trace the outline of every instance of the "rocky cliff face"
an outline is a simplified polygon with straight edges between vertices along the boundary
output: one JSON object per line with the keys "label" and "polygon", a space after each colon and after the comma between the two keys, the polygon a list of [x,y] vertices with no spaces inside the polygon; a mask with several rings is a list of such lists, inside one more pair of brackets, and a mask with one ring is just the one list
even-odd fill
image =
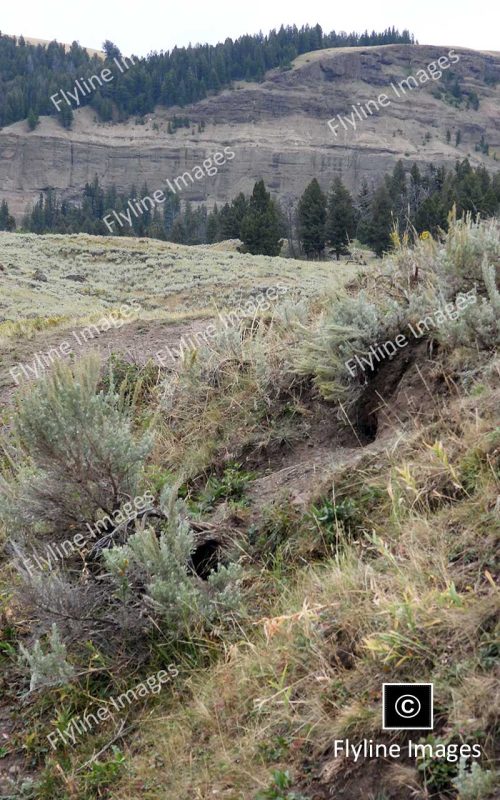
{"label": "rocky cliff face", "polygon": [[[289,71],[271,71],[263,84],[239,84],[234,88],[183,109],[158,109],[141,124],[133,118],[124,124],[98,124],[91,108],[77,109],[72,131],[63,130],[55,119],[44,117],[35,132],[29,132],[25,121],[0,130],[0,199],[6,199],[18,219],[42,189],[52,185],[68,199],[78,196],[84,184],[96,175],[104,186],[113,183],[122,189],[147,182],[151,193],[197,165],[227,145],[236,153],[234,159],[219,167],[216,175],[197,180],[179,193],[184,199],[223,203],[241,191],[250,192],[256,179],[263,177],[274,195],[285,200],[300,193],[314,175],[326,189],[335,175],[340,175],[351,189],[357,189],[362,179],[376,180],[398,161],[443,164],[468,156],[473,164],[483,163],[492,172],[500,167],[500,61],[498,53],[454,49],[459,58],[438,80],[422,77],[429,64],[448,54],[450,47],[392,45],[370,48],[350,48],[316,52],[300,56]],[[463,99],[459,107],[453,104],[452,81],[448,72],[457,77],[462,93],[475,92],[480,102],[476,110]],[[193,124],[168,135],[168,121],[175,113],[189,117]],[[390,85],[420,74],[417,87],[397,93]],[[351,117],[353,122],[340,125],[335,137],[326,122],[337,115]],[[365,120],[362,110],[383,92],[389,98],[384,107],[371,104]],[[481,140],[489,145],[489,155],[476,148]],[[198,133],[198,123],[203,120],[206,128]],[[457,131],[462,139],[455,147]]]}

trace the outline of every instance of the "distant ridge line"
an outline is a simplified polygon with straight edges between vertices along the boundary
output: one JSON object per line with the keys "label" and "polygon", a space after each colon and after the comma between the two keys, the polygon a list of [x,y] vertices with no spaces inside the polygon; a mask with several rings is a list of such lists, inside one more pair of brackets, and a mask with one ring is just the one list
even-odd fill
{"label": "distant ridge line", "polygon": [[[52,42],[56,41],[58,45],[63,45],[67,53],[71,49],[71,44],[60,42],[55,39],[48,40],[40,38],[28,36],[21,34],[4,34],[10,36],[16,36],[17,40],[18,40],[22,37],[26,42],[32,45],[48,45]],[[88,53],[90,57],[95,56],[104,59],[105,55],[104,51],[88,47],[83,47]]]}

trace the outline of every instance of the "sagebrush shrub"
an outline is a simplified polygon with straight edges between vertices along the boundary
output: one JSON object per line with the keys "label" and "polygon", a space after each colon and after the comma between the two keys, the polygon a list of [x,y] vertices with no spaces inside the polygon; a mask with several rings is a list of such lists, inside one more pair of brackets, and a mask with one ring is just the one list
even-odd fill
{"label": "sagebrush shrub", "polygon": [[268,406],[281,390],[292,383],[294,378],[285,359],[285,349],[274,328],[257,324],[247,330],[243,325],[228,327],[221,326],[209,342],[187,352],[180,363],[178,372],[167,377],[164,383],[162,406],[167,413],[182,413],[184,409],[191,416],[194,404],[203,405],[212,396],[226,387],[228,394],[234,394],[238,388],[244,385],[252,388],[257,402]]}
{"label": "sagebrush shrub", "polygon": [[20,644],[21,658],[27,662],[31,670],[30,691],[43,686],[51,686],[66,682],[74,676],[74,668],[66,659],[67,652],[66,647],[62,641],[56,624],[53,623],[49,636],[45,653],[39,640],[36,640],[32,652]]}
{"label": "sagebrush shrub", "polygon": [[302,338],[297,347],[294,367],[299,374],[311,376],[326,400],[353,402],[359,397],[361,386],[369,380],[369,370],[354,378],[345,363],[351,359],[403,334],[412,339],[409,327],[467,292],[476,293],[476,302],[461,310],[456,320],[450,320],[429,330],[429,335],[451,346],[460,345],[488,350],[500,342],[500,296],[496,287],[496,274],[500,259],[500,223],[496,220],[476,224],[469,218],[451,222],[450,229],[443,242],[428,239],[416,242],[414,248],[402,247],[384,262],[390,273],[376,276],[393,286],[390,300],[361,292],[355,297],[341,296],[327,306],[315,327],[296,326]]}
{"label": "sagebrush shrub", "polygon": [[497,289],[495,278],[495,269],[485,254],[481,266],[482,281],[485,290],[482,296],[476,294],[476,302],[468,306],[459,316],[456,320],[451,321],[445,326],[437,331],[437,339],[450,347],[464,346],[469,347],[476,346],[480,349],[485,350],[494,349],[500,342],[500,294]]}
{"label": "sagebrush shrub", "polygon": [[492,797],[492,793],[496,785],[499,774],[495,771],[483,769],[479,763],[474,760],[470,766],[470,770],[467,769],[467,759],[461,757],[460,761],[458,774],[452,781],[453,786],[458,792],[459,800],[487,800],[487,798]]}
{"label": "sagebrush shrub", "polygon": [[[190,557],[195,548],[195,538],[188,521],[184,503],[177,499],[171,488],[166,488],[162,496],[163,504],[168,506],[168,521],[163,525],[159,538],[153,529],[148,528],[131,536],[124,546],[113,548],[105,552],[104,557],[106,565],[114,579],[120,596],[124,603],[145,602],[165,620],[173,637],[197,624],[207,625],[231,610],[236,610],[239,606],[238,580],[241,572],[236,563],[227,568],[222,566],[204,582],[189,567]],[[140,589],[145,586],[145,593],[141,596]]]}
{"label": "sagebrush shrub", "polygon": [[443,244],[437,248],[436,259],[434,268],[441,287],[447,294],[448,298],[454,297],[459,290],[465,292],[476,286],[482,290],[484,286],[483,262],[485,258],[498,268],[500,264],[500,226],[497,219],[473,222],[470,213],[462,220],[452,220]]}
{"label": "sagebrush shrub", "polygon": [[12,480],[0,479],[0,514],[14,534],[20,524],[23,529],[41,532],[45,529],[57,537],[66,537],[67,529],[93,522],[101,513],[112,514],[125,501],[136,494],[143,464],[152,442],[150,433],[135,437],[130,415],[112,386],[106,391],[100,390],[100,362],[92,356],[72,367],[62,362],[56,364],[51,374],[28,388],[20,399],[15,423],[18,440],[17,460],[20,465]]}

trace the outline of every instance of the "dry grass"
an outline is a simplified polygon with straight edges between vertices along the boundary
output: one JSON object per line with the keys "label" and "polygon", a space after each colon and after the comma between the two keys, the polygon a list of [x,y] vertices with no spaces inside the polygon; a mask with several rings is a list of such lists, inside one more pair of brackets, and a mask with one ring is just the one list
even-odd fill
{"label": "dry grass", "polygon": [[[334,738],[389,740],[381,728],[381,684],[393,681],[433,681],[436,701],[435,736],[442,741],[481,743],[485,765],[492,756],[497,721],[492,701],[495,688],[495,619],[499,599],[494,580],[495,542],[499,534],[498,509],[500,445],[497,423],[499,365],[488,351],[475,346],[443,348],[432,362],[425,357],[407,370],[395,393],[383,398],[387,419],[379,447],[365,450],[354,467],[317,469],[313,494],[316,508],[329,501],[335,509],[334,522],[313,521],[312,503],[265,508],[254,502],[252,523],[266,539],[265,519],[273,520],[286,540],[263,555],[252,549],[248,507],[230,510],[239,525],[246,607],[232,631],[217,631],[196,643],[203,656],[190,653],[175,691],[162,693],[145,711],[133,710],[135,729],[118,740],[126,765],[117,777],[104,773],[92,788],[85,760],[95,758],[106,737],[87,737],[81,748],[46,758],[45,784],[38,797],[80,800],[107,797],[119,800],[209,799],[246,800],[271,786],[273,770],[290,770],[293,791],[308,797],[338,796],[345,781],[352,796],[374,796],[374,781],[387,800],[410,795],[418,800],[450,796],[424,787],[414,763],[384,764],[368,785],[362,766],[331,757]],[[189,353],[176,373],[167,374],[139,405],[138,428],[154,418],[157,444],[145,474],[159,481],[175,478],[194,501],[208,474],[219,475],[226,464],[246,451],[274,441],[285,443],[299,467],[305,450],[293,450],[305,437],[313,373],[298,378],[293,364],[299,332],[331,301],[312,292],[309,306],[287,304],[275,313],[217,336],[206,346]],[[410,290],[403,279],[413,271],[416,258],[430,271],[443,253],[429,241],[393,256],[404,283],[396,288],[399,296]],[[476,247],[462,230],[447,246],[477,267]],[[108,279],[108,301],[131,265],[121,254]],[[322,265],[314,264],[298,275],[308,296],[315,273],[321,286]],[[377,292],[391,292],[392,266],[383,263]],[[227,293],[236,293],[237,269],[224,277]],[[329,423],[337,409],[314,396]],[[228,508],[209,517],[211,525],[220,525]],[[497,247],[495,231],[486,228],[484,236]],[[56,699],[58,711],[67,700],[63,689]],[[337,447],[337,428],[328,443],[333,453]],[[254,261],[257,271],[264,281],[265,265]],[[259,480],[267,477],[265,460],[261,461]],[[393,732],[390,739],[403,743],[405,734]],[[212,267],[210,280],[219,281],[221,273]],[[405,400],[404,394],[417,388],[419,395]],[[85,260],[90,247],[77,244]],[[283,259],[272,262],[281,271]]]}
{"label": "dry grass", "polygon": [[[235,306],[280,280],[308,295],[325,292],[347,278],[355,275],[359,268],[344,263],[295,261],[291,259],[244,255],[214,246],[185,246],[149,239],[97,237],[84,234],[64,235],[45,235],[0,233],[0,259],[5,269],[0,274],[0,296],[9,300],[8,307],[4,306],[0,323],[20,321],[29,326],[30,319],[44,319],[47,326],[53,318],[74,319],[100,313],[132,300],[139,302],[144,315],[185,315],[195,311],[209,312]],[[47,281],[37,280],[34,273],[38,270],[46,276]],[[84,282],[68,279],[66,275],[81,275]],[[0,329],[0,334],[9,332],[10,328]],[[23,330],[15,329],[13,333],[17,336]]]}
{"label": "dry grass", "polygon": [[[361,525],[366,534],[357,545],[346,545],[335,559],[297,571],[292,579],[280,580],[279,597],[211,669],[192,673],[179,703],[143,721],[130,756],[130,772],[112,796],[121,800],[199,797],[247,798],[270,784],[273,768],[291,769],[297,778],[311,782],[303,773],[304,757],[317,765],[311,786],[334,786],[345,768],[327,754],[334,738],[381,740],[381,682],[433,680],[439,712],[438,736],[456,741],[479,741],[490,755],[496,722],[492,697],[496,684],[487,653],[495,634],[492,626],[499,599],[491,577],[494,538],[500,531],[494,511],[499,485],[498,438],[494,434],[494,409],[499,395],[491,384],[479,397],[458,398],[445,409],[436,404],[442,443],[430,451],[422,430],[396,453],[388,450],[379,462],[376,474],[358,478],[363,487],[386,485],[387,490]],[[388,766],[383,778],[389,791],[396,791],[401,782],[419,787],[418,774],[408,765]],[[274,578],[264,574],[253,583],[254,598],[265,598]],[[457,483],[458,496],[451,501],[442,493],[436,505],[436,486],[443,486],[450,478]],[[474,463],[474,489],[471,483],[471,458]]]}

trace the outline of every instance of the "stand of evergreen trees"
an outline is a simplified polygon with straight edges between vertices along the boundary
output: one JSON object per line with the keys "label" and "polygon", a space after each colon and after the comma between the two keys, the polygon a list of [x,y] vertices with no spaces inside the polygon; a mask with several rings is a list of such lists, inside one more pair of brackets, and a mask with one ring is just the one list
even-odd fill
{"label": "stand of evergreen trees", "polygon": [[196,102],[231,85],[236,80],[259,81],[270,68],[288,68],[292,60],[302,53],[327,48],[359,45],[368,46],[396,43],[414,43],[413,37],[406,29],[401,33],[393,27],[379,33],[323,33],[320,24],[310,27],[282,26],[268,34],[244,35],[235,40],[227,38],[224,43],[183,47],[160,53],[154,52],[143,58],[134,57],[134,65],[121,74],[113,58],[121,55],[118,47],[108,41],[103,44],[106,60],[91,55],[75,41],[66,53],[64,46],[54,41],[47,45],[31,45],[23,39],[0,34],[0,127],[27,118],[31,130],[37,125],[39,115],[57,115],[64,127],[70,127],[73,115],[71,107],[64,102],[59,113],[49,98],[61,90],[74,90],[75,81],[99,74],[107,66],[115,77],[96,91],[79,97],[81,106],[90,104],[101,121],[124,120],[131,115],[142,115],[153,111],[158,104],[168,107]]}
{"label": "stand of evergreen trees", "polygon": [[429,166],[424,175],[415,163],[407,172],[401,160],[390,175],[386,175],[379,185],[370,187],[364,180],[357,198],[353,198],[337,176],[334,181],[329,195],[325,197],[316,179],[312,180],[299,201],[297,215],[297,238],[306,257],[321,257],[328,245],[336,255],[337,259],[348,251],[349,242],[354,239],[369,246],[380,256],[391,247],[391,232],[395,227],[401,233],[408,229],[414,229],[419,233],[427,231],[434,235],[441,229],[446,231],[448,215],[454,205],[459,216],[470,211],[474,217],[486,218],[500,211],[500,172],[491,177],[484,167],[472,168],[467,158],[450,170]]}
{"label": "stand of evergreen trees", "polygon": [[[391,247],[391,230],[396,226],[400,233],[412,226],[418,233],[428,231],[433,234],[446,229],[448,214],[455,204],[458,216],[467,211],[485,218],[500,212],[500,172],[491,177],[484,167],[473,168],[466,158],[452,169],[428,167],[423,174],[416,163],[407,171],[400,160],[390,175],[386,175],[378,186],[370,186],[364,181],[357,196],[353,198],[339,177],[335,178],[328,194],[323,193],[317,179],[313,179],[297,202],[291,225],[287,225],[283,210],[267,191],[263,180],[257,181],[250,199],[242,193],[220,208],[216,205],[209,211],[205,203],[194,207],[171,192],[164,203],[136,217],[131,213],[132,226],[115,224],[112,235],[150,237],[191,245],[216,242],[226,239],[241,239],[249,253],[276,255],[281,251],[280,240],[286,238],[307,258],[322,258],[328,247],[337,258],[348,252],[350,242],[354,239],[369,246],[380,256]],[[128,201],[151,194],[146,183],[138,191],[134,185],[126,192],[120,192],[113,186],[103,190],[96,176],[93,182],[86,185],[79,205],[59,199],[54,189],[47,189],[24,217],[21,229],[37,233],[69,233],[84,232],[96,235],[111,235],[103,220],[104,214],[128,210]],[[5,201],[0,205],[0,230],[14,230],[15,224]]]}
{"label": "stand of evergreen trees", "polygon": [[[181,202],[179,196],[171,192],[165,192],[166,202],[136,216],[130,212],[129,201],[152,194],[145,182],[138,193],[135,185],[125,192],[118,192],[115,185],[103,190],[96,175],[92,183],[85,184],[81,204],[72,204],[59,198],[56,191],[50,188],[41,193],[39,198],[25,214],[22,224],[22,230],[39,234],[52,233],[73,233],[82,232],[94,235],[111,235],[103,220],[104,216],[114,210],[118,213],[128,211],[132,225],[126,223],[122,226],[115,222],[113,235],[156,238],[189,245],[215,242],[227,239],[244,237],[249,252],[277,255],[280,249],[280,240],[285,234],[281,211],[278,204],[272,200],[262,180],[256,183],[250,199],[241,192],[231,203],[227,203],[219,209],[216,204],[209,213],[205,203],[193,208],[189,201]],[[2,210],[5,206],[4,217],[11,219],[5,200],[0,209],[0,229],[13,229],[6,226],[2,228]]]}

